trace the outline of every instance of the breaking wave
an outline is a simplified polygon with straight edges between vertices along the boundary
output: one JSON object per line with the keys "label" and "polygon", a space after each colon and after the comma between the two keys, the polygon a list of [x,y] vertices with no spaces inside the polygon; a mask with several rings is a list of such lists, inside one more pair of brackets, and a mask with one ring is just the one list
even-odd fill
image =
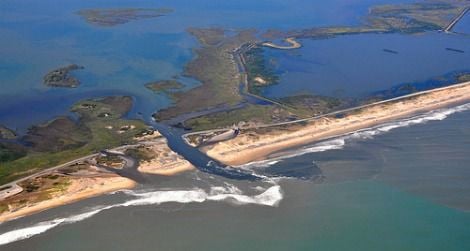
{"label": "breaking wave", "polygon": [[148,192],[128,191],[123,191],[127,194],[135,198],[119,204],[97,207],[88,212],[75,215],[65,218],[60,218],[48,221],[41,222],[29,227],[21,228],[0,234],[0,245],[4,245],[13,242],[29,238],[36,235],[40,234],[60,225],[69,224],[87,219],[102,211],[113,208],[122,207],[148,205],[157,205],[170,202],[183,203],[202,203],[206,201],[228,201],[237,205],[254,204],[273,207],[278,205],[283,197],[282,191],[280,185],[275,185],[270,187],[260,194],[251,196],[243,194],[239,188],[227,183],[225,188],[224,186],[212,187],[208,193],[202,189],[171,191],[152,191]]}
{"label": "breaking wave", "polygon": [[346,145],[348,141],[362,139],[370,139],[377,135],[385,133],[397,128],[407,127],[413,125],[426,123],[430,121],[438,121],[443,120],[452,114],[465,111],[470,110],[470,103],[469,103],[451,108],[440,109],[428,112],[424,114],[383,124],[381,125],[369,128],[363,129],[324,141],[316,144],[291,151],[285,151],[279,156],[273,157],[265,160],[253,162],[243,165],[237,167],[250,170],[254,168],[265,168],[281,162],[286,159],[311,153],[327,151],[332,150],[341,149]]}

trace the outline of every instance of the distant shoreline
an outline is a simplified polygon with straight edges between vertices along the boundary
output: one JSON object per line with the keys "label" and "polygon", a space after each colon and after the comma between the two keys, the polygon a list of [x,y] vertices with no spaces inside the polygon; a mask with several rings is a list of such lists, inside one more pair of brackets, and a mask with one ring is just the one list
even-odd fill
{"label": "distant shoreline", "polygon": [[313,119],[271,126],[267,125],[261,127],[242,130],[238,137],[201,148],[207,155],[227,165],[240,165],[263,159],[272,153],[289,148],[312,143],[325,139],[353,132],[362,129],[378,125],[398,119],[407,117],[424,112],[449,106],[470,100],[470,82],[463,83],[419,93],[376,103],[356,109],[351,109],[343,114],[336,114]]}

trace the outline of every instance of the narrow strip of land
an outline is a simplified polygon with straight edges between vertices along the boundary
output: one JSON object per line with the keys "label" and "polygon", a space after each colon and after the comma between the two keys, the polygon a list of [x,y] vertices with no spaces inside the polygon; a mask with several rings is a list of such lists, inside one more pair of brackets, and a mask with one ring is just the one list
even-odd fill
{"label": "narrow strip of land", "polygon": [[294,37],[290,37],[285,39],[285,42],[289,43],[291,45],[286,46],[280,45],[275,44],[271,42],[267,42],[261,44],[264,46],[269,47],[277,49],[287,50],[300,48],[302,45],[297,41],[296,41]]}
{"label": "narrow strip of land", "polygon": [[470,101],[470,82],[465,82],[457,85],[426,91],[388,100],[331,113],[311,118],[288,122],[260,126],[241,130],[240,134],[235,138],[204,147],[201,150],[216,160],[229,165],[238,165],[261,159],[277,151],[292,147],[299,146],[351,132],[361,129],[374,126],[397,119],[405,118],[418,113],[436,109],[458,103]]}

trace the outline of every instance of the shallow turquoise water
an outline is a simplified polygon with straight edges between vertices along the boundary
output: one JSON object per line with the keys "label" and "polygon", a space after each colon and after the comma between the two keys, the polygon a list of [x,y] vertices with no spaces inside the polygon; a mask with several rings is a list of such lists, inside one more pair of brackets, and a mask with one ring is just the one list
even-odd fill
{"label": "shallow turquoise water", "polygon": [[[374,0],[362,1],[357,0],[313,1],[298,0],[293,2],[277,1],[184,1],[160,1],[156,2],[119,0],[115,1],[65,1],[48,0],[44,1],[22,0],[18,1],[7,0],[0,2],[0,31],[2,35],[0,42],[0,96],[2,102],[0,106],[0,122],[22,132],[31,125],[51,119],[55,116],[66,114],[71,104],[85,97],[121,94],[134,95],[137,105],[129,116],[138,117],[136,113],[141,112],[147,119],[154,111],[168,106],[171,101],[161,95],[154,95],[144,88],[145,83],[181,75],[185,64],[193,58],[192,48],[197,46],[196,41],[185,30],[190,27],[254,28],[261,30],[272,28],[287,29],[325,25],[358,24],[371,4],[405,1]],[[118,7],[164,7],[173,8],[174,12],[164,17],[136,21],[113,27],[96,27],[85,22],[74,12],[86,8],[116,8]],[[57,89],[53,90],[42,86],[42,77],[50,70],[70,63],[74,63],[85,66],[84,70],[75,73],[83,83],[79,88],[72,90]],[[189,88],[197,85],[197,81],[184,81]]]}

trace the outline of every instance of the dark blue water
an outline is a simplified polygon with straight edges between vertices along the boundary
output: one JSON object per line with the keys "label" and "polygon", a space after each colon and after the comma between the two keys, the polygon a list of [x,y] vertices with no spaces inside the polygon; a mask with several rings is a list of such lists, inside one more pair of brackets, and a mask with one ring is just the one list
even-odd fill
{"label": "dark blue water", "polygon": [[461,33],[468,35],[470,35],[470,12],[467,12],[467,13],[456,25],[452,31],[454,32]]}
{"label": "dark blue water", "polygon": [[[433,78],[438,78],[449,73],[470,70],[470,37],[440,33],[429,33],[418,35],[382,34],[370,34],[343,36],[330,39],[316,40],[302,39],[303,48],[293,50],[287,50],[265,49],[266,60],[271,64],[280,76],[280,83],[263,89],[263,94],[269,97],[278,97],[306,93],[321,95],[347,97],[361,97],[377,91],[386,90],[398,85],[407,83],[424,82]],[[464,51],[464,53],[446,50],[446,48],[452,48]],[[397,53],[386,52],[384,49],[396,51]]]}

